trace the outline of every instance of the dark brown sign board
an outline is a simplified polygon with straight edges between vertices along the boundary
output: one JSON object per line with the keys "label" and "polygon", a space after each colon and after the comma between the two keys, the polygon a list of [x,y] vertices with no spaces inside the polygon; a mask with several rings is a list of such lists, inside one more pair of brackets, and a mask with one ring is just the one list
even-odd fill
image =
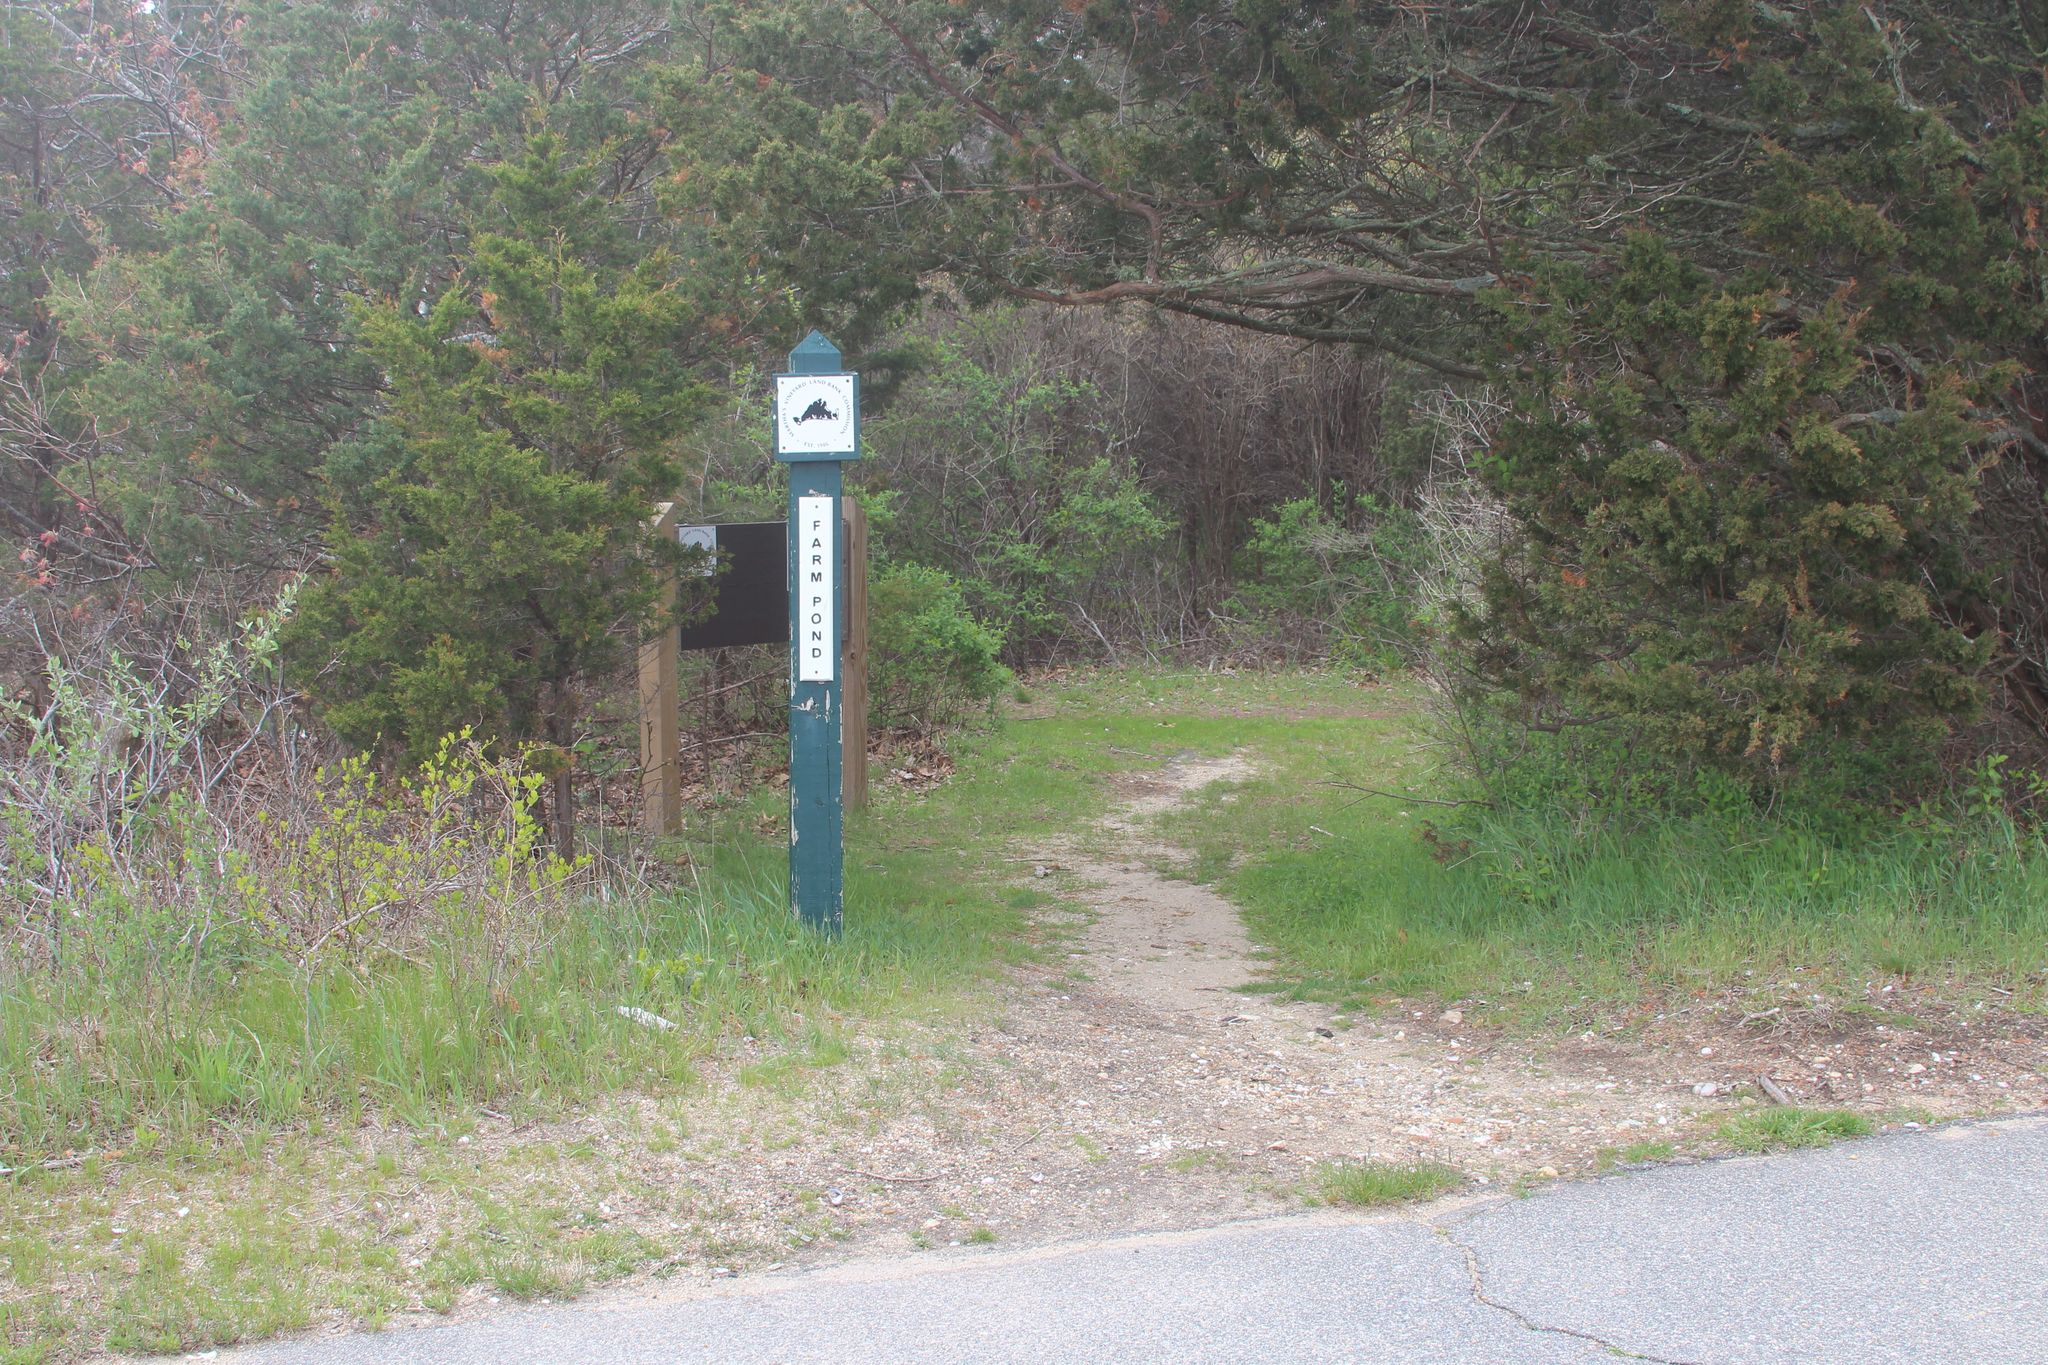
{"label": "dark brown sign board", "polygon": [[[687,632],[663,633],[641,645],[639,653],[640,742],[643,827],[656,835],[680,832],[683,821],[678,655],[689,637],[702,638],[706,623],[696,623]],[[845,674],[841,703],[842,799],[848,809],[867,805],[867,525],[860,504],[848,499],[844,505],[846,536],[846,627],[843,641]],[[770,571],[734,565],[733,586],[751,585],[754,603],[740,619],[758,619],[761,601],[787,603],[786,522],[739,525],[739,531],[711,525],[683,526],[675,503],[660,503],[648,525],[654,535],[713,551],[713,574],[718,544],[736,550],[750,532],[771,526],[777,538],[754,546],[748,561],[757,567],[764,556],[776,566]],[[773,635],[762,629],[740,630],[731,621],[715,628],[733,641],[786,644],[790,637],[788,617],[782,615]],[[674,603],[677,585],[671,577],[664,590],[664,600]]]}
{"label": "dark brown sign board", "polygon": [[714,576],[714,604],[710,615],[681,626],[679,645],[684,651],[757,644],[788,644],[791,631],[788,580],[788,521],[773,521],[678,527],[678,535],[684,545],[699,545],[712,551],[711,570]]}

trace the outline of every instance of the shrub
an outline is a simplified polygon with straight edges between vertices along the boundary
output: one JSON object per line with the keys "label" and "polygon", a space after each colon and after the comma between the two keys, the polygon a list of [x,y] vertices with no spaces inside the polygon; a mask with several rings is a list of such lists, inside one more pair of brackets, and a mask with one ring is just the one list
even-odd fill
{"label": "shrub", "polygon": [[1276,507],[1269,516],[1255,518],[1233,568],[1237,586],[1224,608],[1240,622],[1240,639],[1253,647],[1368,666],[1389,666],[1410,657],[1419,643],[1422,627],[1419,591],[1425,544],[1420,518],[1404,509],[1388,506],[1368,495],[1354,497],[1340,484],[1331,507],[1312,497],[1295,498]]}
{"label": "shrub", "polygon": [[991,703],[1012,678],[999,659],[1003,636],[971,615],[961,585],[943,571],[910,563],[883,567],[869,588],[871,713],[877,724],[930,728],[956,722],[972,707]]}

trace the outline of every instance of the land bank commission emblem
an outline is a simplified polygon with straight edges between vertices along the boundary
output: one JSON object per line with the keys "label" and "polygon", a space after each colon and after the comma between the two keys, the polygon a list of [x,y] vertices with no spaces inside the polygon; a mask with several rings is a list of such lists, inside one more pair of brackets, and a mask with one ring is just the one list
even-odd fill
{"label": "land bank commission emblem", "polygon": [[852,454],[856,448],[857,397],[855,375],[850,374],[776,375],[776,450],[778,454]]}

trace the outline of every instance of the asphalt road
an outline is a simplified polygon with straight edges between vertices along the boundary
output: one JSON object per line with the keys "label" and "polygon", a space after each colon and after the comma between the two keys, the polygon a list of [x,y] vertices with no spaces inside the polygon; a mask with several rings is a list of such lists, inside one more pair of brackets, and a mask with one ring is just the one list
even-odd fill
{"label": "asphalt road", "polygon": [[1713,1365],[1802,1363],[2048,1365],[2048,1116],[1901,1133],[1816,1151],[1651,1170],[1550,1188],[1531,1197],[1421,1210],[1400,1219],[1302,1217],[1032,1251],[939,1254],[621,1295],[419,1329],[278,1343],[217,1357],[241,1365],[581,1362],[621,1365],[994,1362],[1349,1362],[1394,1365],[1535,1365],[1628,1358]]}

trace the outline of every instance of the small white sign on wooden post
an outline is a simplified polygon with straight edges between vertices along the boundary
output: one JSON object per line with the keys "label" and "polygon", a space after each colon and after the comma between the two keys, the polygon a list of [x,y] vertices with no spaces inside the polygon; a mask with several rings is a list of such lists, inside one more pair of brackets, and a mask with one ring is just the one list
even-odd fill
{"label": "small white sign on wooden post", "polygon": [[838,521],[834,499],[828,496],[799,496],[798,501],[798,543],[795,548],[796,582],[791,585],[797,608],[798,682],[832,682],[835,678],[838,655],[836,582]]}

